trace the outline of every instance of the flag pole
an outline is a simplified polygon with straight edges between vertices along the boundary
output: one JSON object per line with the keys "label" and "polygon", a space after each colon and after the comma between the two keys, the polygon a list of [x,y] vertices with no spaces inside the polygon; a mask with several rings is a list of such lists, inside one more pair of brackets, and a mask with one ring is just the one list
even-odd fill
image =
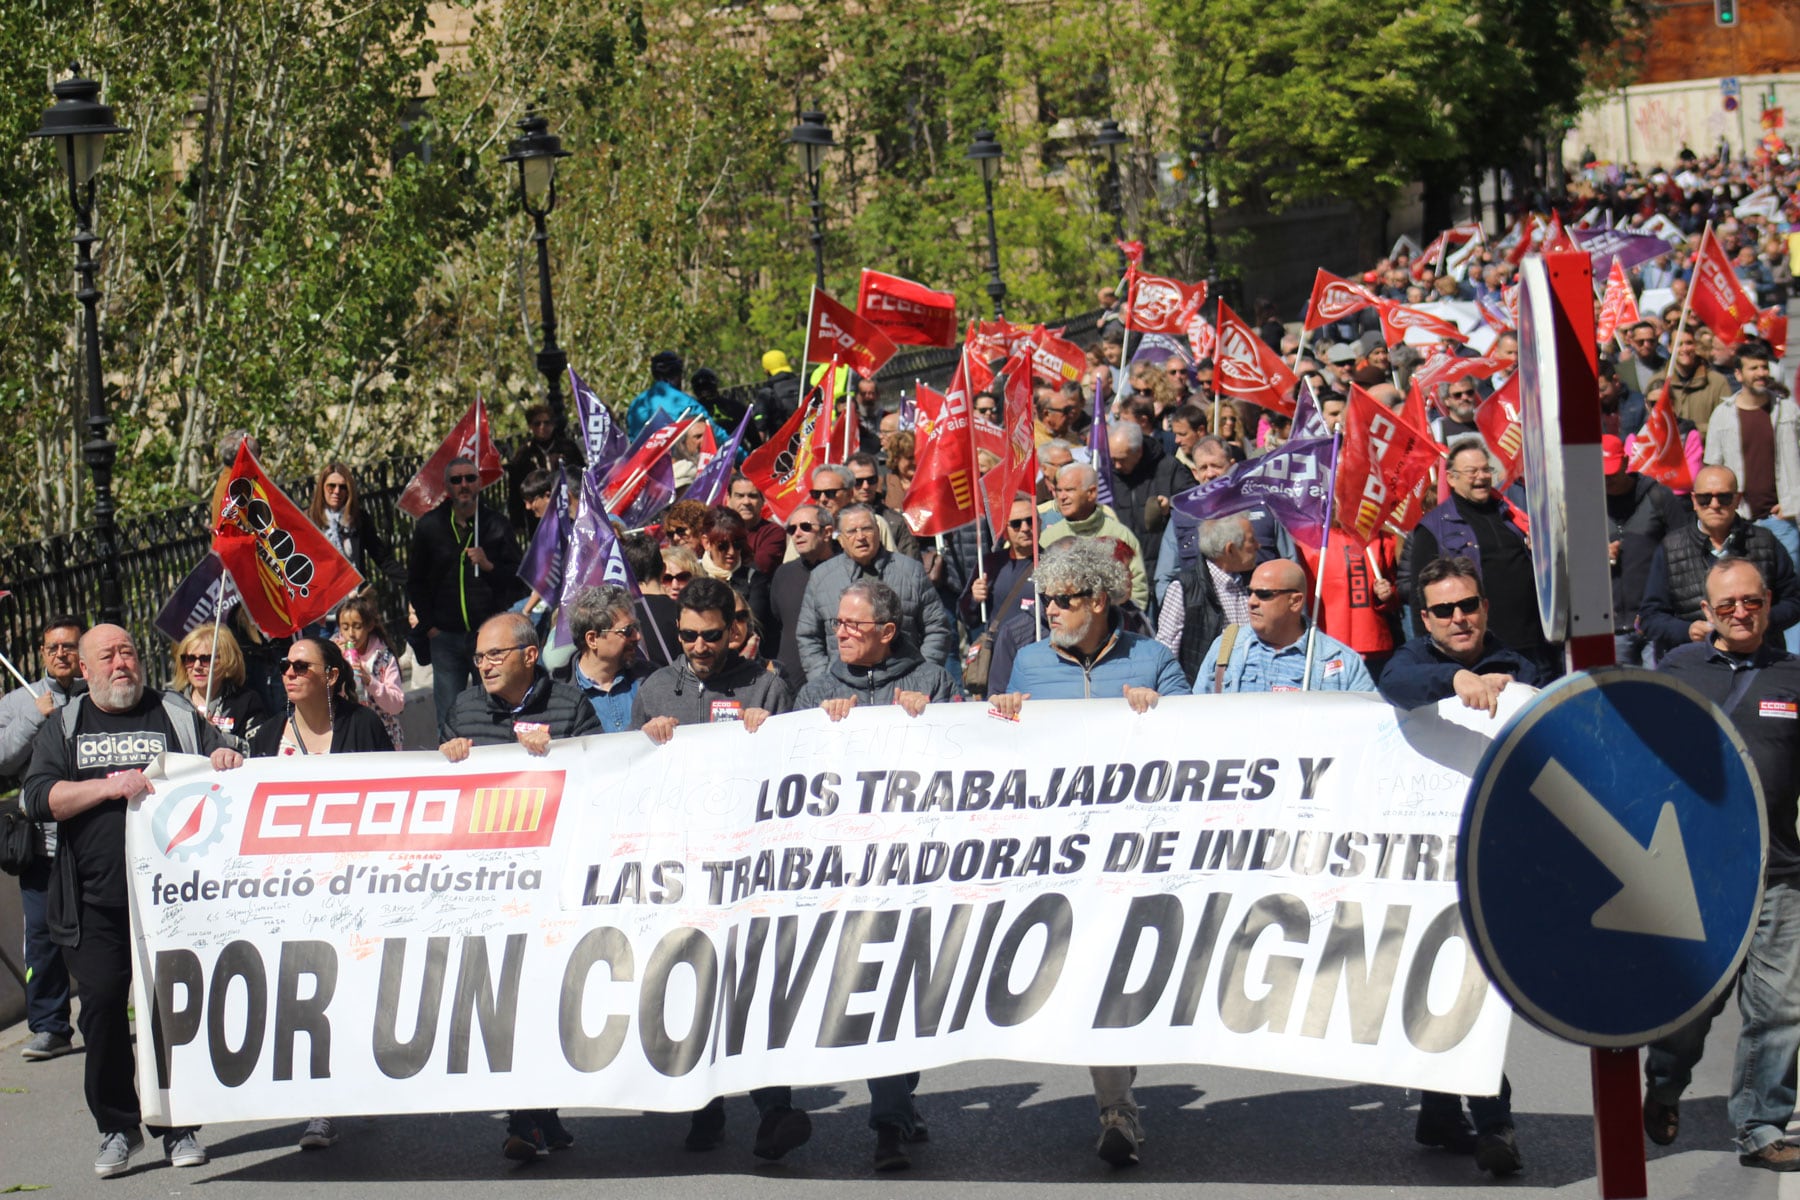
{"label": "flag pole", "polygon": [[[798,379],[799,391],[797,406],[803,406],[809,385],[807,370],[809,364],[807,354],[810,347],[810,341],[815,313],[816,298],[819,290],[815,285],[809,292],[809,301],[806,325],[804,330]],[[826,443],[829,447],[830,433],[829,419],[826,425]]]}
{"label": "flag pole", "polygon": [[[852,439],[860,428],[860,417],[855,395],[850,393],[847,398],[846,429],[844,443],[844,459],[846,464],[852,453]],[[834,390],[836,373],[840,366],[838,358],[834,355],[833,362]],[[860,445],[859,436],[857,440]]]}
{"label": "flag pole", "polygon": [[210,721],[209,711],[213,685],[218,661],[217,643],[222,615],[223,591],[226,574],[222,569],[216,586],[215,603],[215,616],[213,624],[213,637],[208,674],[207,686],[205,690],[202,714]]}
{"label": "flag pole", "polygon": [[[971,391],[972,384],[967,367],[967,340],[966,337],[958,358],[963,381],[963,395],[977,502],[977,570],[979,579],[986,585],[984,521],[991,526],[991,514],[987,511],[986,492],[982,480]],[[984,626],[988,620],[988,603],[984,600],[980,604],[980,616]]]}
{"label": "flag pole", "polygon": [[[481,483],[480,479],[482,452],[482,430],[485,413],[485,407],[479,395],[476,401],[476,411],[474,457],[477,471],[474,518],[471,539],[473,545],[479,549],[479,527]],[[479,578],[481,574],[480,565],[471,559],[470,563],[475,578]],[[209,670],[209,692],[211,674]]]}
{"label": "flag pole", "polygon": [[1312,620],[1308,624],[1307,642],[1301,691],[1310,691],[1312,684],[1312,672],[1316,650],[1316,640],[1322,609],[1324,575],[1327,568],[1331,532],[1334,520],[1335,496],[1338,467],[1338,458],[1341,447],[1341,425],[1333,436],[1333,456],[1323,532],[1319,555],[1319,567],[1315,577]]}
{"label": "flag pole", "polygon": [[34,699],[40,695],[35,689],[33,684],[28,681],[11,661],[4,654],[0,652],[0,664],[4,664],[5,668]]}

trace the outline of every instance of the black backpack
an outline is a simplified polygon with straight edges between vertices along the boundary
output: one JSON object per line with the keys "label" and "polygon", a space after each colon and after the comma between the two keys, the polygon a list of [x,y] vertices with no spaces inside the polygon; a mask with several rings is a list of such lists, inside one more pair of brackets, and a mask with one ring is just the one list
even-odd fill
{"label": "black backpack", "polygon": [[24,815],[20,801],[15,798],[0,802],[0,872],[16,876],[21,875],[38,860],[38,833],[34,823]]}

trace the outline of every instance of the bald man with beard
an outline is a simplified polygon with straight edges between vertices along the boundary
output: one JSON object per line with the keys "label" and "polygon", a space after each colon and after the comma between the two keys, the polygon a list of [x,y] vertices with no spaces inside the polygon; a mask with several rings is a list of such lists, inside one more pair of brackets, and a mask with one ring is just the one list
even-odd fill
{"label": "bald man with beard", "polygon": [[1313,632],[1313,658],[1310,689],[1306,681],[1308,626],[1306,615],[1307,578],[1300,566],[1290,560],[1278,559],[1260,564],[1252,574],[1248,590],[1249,628],[1228,626],[1210,648],[1195,681],[1195,692],[1375,691],[1375,685],[1358,653],[1323,632]]}

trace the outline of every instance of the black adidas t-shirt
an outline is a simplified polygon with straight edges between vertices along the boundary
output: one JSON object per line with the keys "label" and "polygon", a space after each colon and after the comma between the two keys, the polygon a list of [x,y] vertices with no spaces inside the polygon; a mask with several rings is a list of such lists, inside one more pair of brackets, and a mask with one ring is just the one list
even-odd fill
{"label": "black adidas t-shirt", "polygon": [[[89,701],[81,700],[73,737],[64,738],[61,716],[46,721],[37,736],[25,788],[31,801],[41,788],[43,803],[47,806],[49,788],[58,781],[86,782],[129,769],[141,769],[166,750],[179,752],[180,747],[158,692],[148,689],[137,705],[125,713],[107,713]],[[126,800],[113,798],[59,823],[59,853],[70,853],[83,903],[124,907],[128,902],[125,832]],[[208,751],[218,742],[209,729],[201,731],[201,750]]]}

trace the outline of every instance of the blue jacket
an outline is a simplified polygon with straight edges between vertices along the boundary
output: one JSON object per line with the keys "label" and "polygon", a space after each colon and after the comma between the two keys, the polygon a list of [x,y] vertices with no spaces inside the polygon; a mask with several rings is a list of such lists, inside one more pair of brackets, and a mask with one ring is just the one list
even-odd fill
{"label": "blue jacket", "polygon": [[1474,665],[1465,665],[1446,656],[1428,635],[1411,639],[1396,650],[1382,671],[1379,689],[1384,698],[1397,707],[1411,709],[1438,702],[1455,694],[1453,681],[1457,673],[1466,669],[1478,674],[1499,673],[1508,674],[1521,684],[1535,686],[1541,681],[1537,669],[1531,661],[1502,645],[1493,635],[1488,634],[1480,657]]}
{"label": "blue jacket", "polygon": [[[1236,636],[1220,690],[1224,693],[1299,690],[1304,669],[1307,639],[1305,635],[1292,645],[1278,650],[1269,648],[1247,625]],[[1372,692],[1377,689],[1360,655],[1322,631],[1315,631],[1312,690],[1330,692]],[[1197,694],[1211,694],[1221,639],[1215,639],[1200,667],[1194,686]]]}
{"label": "blue jacket", "polygon": [[[626,429],[628,438],[635,440],[647,425],[660,416],[675,420],[692,413],[705,415],[705,409],[696,398],[659,379],[632,400],[627,410]],[[722,445],[724,435],[717,434]]]}
{"label": "blue jacket", "polygon": [[1149,687],[1161,695],[1190,695],[1191,689],[1173,654],[1155,639],[1121,631],[1117,615],[1108,613],[1112,636],[1088,665],[1044,639],[1019,650],[1007,684],[1007,691],[1023,693],[1036,700],[1120,697],[1128,686]]}

